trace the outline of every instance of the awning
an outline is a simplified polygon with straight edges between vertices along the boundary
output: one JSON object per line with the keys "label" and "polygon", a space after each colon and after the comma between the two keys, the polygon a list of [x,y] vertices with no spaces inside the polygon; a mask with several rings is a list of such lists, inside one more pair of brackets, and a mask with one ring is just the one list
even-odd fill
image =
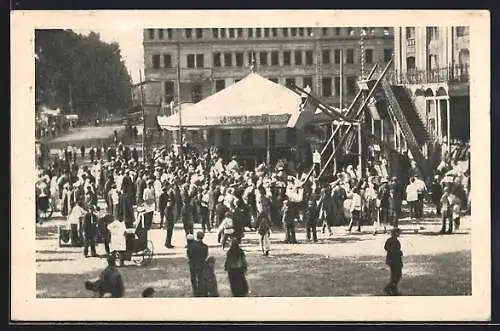
{"label": "awning", "polygon": [[247,127],[256,128],[286,128],[292,115],[300,113],[299,107],[301,100],[300,96],[281,85],[275,83],[255,73],[251,73],[247,77],[215,94],[208,97],[199,102],[188,107],[181,107],[181,116],[177,113],[170,116],[157,116],[158,123],[163,129],[176,130],[182,125],[183,129],[218,128],[243,128]]}

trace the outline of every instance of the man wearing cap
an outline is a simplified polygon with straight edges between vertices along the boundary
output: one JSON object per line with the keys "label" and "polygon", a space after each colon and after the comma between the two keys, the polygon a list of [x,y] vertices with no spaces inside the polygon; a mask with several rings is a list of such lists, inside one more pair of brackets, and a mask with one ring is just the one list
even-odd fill
{"label": "man wearing cap", "polygon": [[202,280],[202,274],[204,263],[208,255],[208,246],[203,242],[204,236],[203,232],[199,231],[196,235],[196,240],[189,245],[188,244],[187,254],[189,261],[192,288],[194,296],[200,296],[199,290],[200,284]]}
{"label": "man wearing cap", "polygon": [[[390,205],[389,200],[390,196],[390,188],[388,183],[388,179],[385,177],[381,179],[380,184],[378,191],[377,198],[377,203],[379,211],[378,214],[378,226],[383,226],[384,230],[384,233],[386,233],[386,226],[389,221],[390,217]],[[377,229],[375,227],[374,234],[377,234]]]}

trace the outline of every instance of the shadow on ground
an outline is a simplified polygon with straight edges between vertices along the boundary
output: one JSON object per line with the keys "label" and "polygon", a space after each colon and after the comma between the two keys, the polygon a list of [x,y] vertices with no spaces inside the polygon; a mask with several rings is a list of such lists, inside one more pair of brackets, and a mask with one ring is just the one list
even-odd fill
{"label": "shadow on ground", "polygon": [[[257,253],[247,252],[249,267],[247,276],[251,291],[250,296],[267,297],[282,297],[369,296],[382,295],[382,289],[389,278],[389,270],[384,264],[384,257],[360,256],[345,258],[328,258],[323,255],[294,253],[285,249],[272,251],[271,257],[265,257]],[[459,252],[431,255],[417,255],[404,258],[403,278],[399,286],[403,295],[471,295],[471,253],[465,250]],[[178,257],[157,256],[148,267],[127,266],[120,269],[126,286],[126,297],[140,297],[142,290],[149,286],[154,287],[158,297],[191,297],[191,289],[186,257]],[[36,279],[37,297],[92,297],[92,294],[84,289],[84,281],[97,276],[99,272],[89,272],[82,274],[48,274],[38,273]],[[216,272],[221,296],[230,296],[229,284],[223,268],[224,258],[218,257],[216,263]]]}

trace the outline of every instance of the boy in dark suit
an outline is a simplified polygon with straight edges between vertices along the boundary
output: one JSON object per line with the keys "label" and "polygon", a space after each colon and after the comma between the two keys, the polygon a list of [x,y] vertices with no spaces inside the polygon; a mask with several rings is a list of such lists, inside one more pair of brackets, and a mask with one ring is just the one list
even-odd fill
{"label": "boy in dark suit", "polygon": [[385,243],[384,248],[387,253],[386,258],[386,263],[390,268],[390,279],[389,283],[385,286],[384,292],[389,295],[399,295],[397,287],[400,280],[402,276],[402,269],[403,265],[402,258],[403,254],[401,250],[401,245],[398,239],[400,232],[399,228],[393,228],[391,231],[391,237],[387,239]]}

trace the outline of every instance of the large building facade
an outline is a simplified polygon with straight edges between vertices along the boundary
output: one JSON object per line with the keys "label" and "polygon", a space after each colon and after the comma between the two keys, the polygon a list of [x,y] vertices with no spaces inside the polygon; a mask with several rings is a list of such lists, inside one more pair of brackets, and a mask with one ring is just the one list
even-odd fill
{"label": "large building facade", "polygon": [[[144,44],[145,77],[148,81],[146,97],[146,103],[168,105],[172,101],[177,102],[178,88],[180,89],[180,103],[190,102],[194,103],[233,84],[247,75],[251,69],[274,82],[285,85],[294,84],[300,87],[310,86],[314,94],[320,96],[323,102],[339,107],[341,98],[344,106],[349,105],[357,91],[357,81],[362,74],[366,75],[375,63],[385,65],[392,57],[394,44],[393,29],[388,27],[367,27],[363,28],[337,27],[310,28],[306,27],[288,27],[286,28],[197,28],[175,29],[144,29]],[[180,85],[178,87],[177,66],[178,60],[180,65]],[[343,62],[341,79],[341,58]]]}
{"label": "large building facade", "polygon": [[469,128],[470,124],[469,71],[469,28],[464,26],[458,27],[440,27],[436,26],[428,27],[400,27],[394,28],[394,59],[395,69],[393,79],[395,83],[402,84],[409,90],[418,113],[429,133],[440,140],[447,138],[468,140],[470,136]]}

